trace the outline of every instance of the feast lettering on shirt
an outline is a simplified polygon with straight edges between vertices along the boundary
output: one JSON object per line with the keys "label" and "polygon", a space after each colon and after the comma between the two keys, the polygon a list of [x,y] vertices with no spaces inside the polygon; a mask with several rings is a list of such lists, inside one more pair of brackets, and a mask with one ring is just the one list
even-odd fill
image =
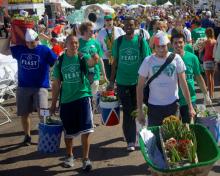
{"label": "feast lettering on shirt", "polygon": [[[172,77],[174,73],[175,69],[175,66],[173,64],[169,64],[162,72],[161,74],[167,75],[168,77]],[[153,74],[154,74],[160,69],[161,65],[156,65],[158,66],[153,66],[152,71],[153,69]]]}
{"label": "feast lettering on shirt", "polygon": [[62,72],[64,81],[66,83],[79,83],[80,81],[80,65],[78,64],[73,64],[66,66],[62,68]]}
{"label": "feast lettering on shirt", "polygon": [[31,54],[22,54],[21,56],[20,63],[22,68],[28,70],[37,69],[39,68],[40,56],[33,54],[29,53]]}
{"label": "feast lettering on shirt", "polygon": [[194,79],[193,69],[191,65],[187,64],[185,64],[187,72],[185,73],[186,75],[186,79],[188,80],[190,80]]}
{"label": "feast lettering on shirt", "polygon": [[139,58],[138,50],[130,48],[124,48],[126,49],[122,49],[120,52],[120,58],[119,62],[123,64],[130,65],[134,64],[138,62]]}

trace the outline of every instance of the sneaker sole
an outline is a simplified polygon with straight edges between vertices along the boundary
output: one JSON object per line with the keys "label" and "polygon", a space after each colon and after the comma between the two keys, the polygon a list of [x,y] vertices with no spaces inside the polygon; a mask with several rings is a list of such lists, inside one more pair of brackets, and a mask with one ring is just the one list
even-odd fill
{"label": "sneaker sole", "polygon": [[88,165],[88,166],[85,167],[87,168],[83,168],[83,171],[88,172],[92,170],[92,165]]}
{"label": "sneaker sole", "polygon": [[74,167],[74,163],[73,165],[68,165],[64,163],[63,166],[65,168],[69,168]]}
{"label": "sneaker sole", "polygon": [[135,148],[127,148],[127,151],[131,152],[135,151]]}
{"label": "sneaker sole", "polygon": [[30,146],[32,144],[29,142],[23,142],[22,141],[21,146]]}
{"label": "sneaker sole", "polygon": [[30,146],[32,144],[30,143],[25,143],[26,146]]}

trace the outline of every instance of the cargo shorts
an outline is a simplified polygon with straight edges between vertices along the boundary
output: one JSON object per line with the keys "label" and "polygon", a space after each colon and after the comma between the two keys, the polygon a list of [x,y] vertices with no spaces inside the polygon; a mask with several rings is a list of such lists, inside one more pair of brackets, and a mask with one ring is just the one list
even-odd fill
{"label": "cargo shorts", "polygon": [[17,116],[24,116],[29,114],[36,110],[39,110],[40,108],[47,109],[48,107],[48,90],[45,88],[34,88],[18,87],[16,93]]}

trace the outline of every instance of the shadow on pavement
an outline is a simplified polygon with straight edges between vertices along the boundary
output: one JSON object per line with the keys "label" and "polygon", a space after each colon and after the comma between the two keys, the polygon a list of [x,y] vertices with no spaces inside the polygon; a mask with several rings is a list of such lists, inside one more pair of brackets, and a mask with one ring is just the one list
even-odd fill
{"label": "shadow on pavement", "polygon": [[137,166],[128,165],[124,166],[120,166],[116,164],[113,165],[115,166],[111,166],[104,168],[100,168],[92,170],[90,173],[86,173],[81,171],[81,169],[76,169],[75,171],[79,172],[76,176],[88,175],[91,176],[118,176],[141,175],[145,175],[150,174],[150,172],[146,164],[144,164]]}
{"label": "shadow on pavement", "polygon": [[[100,143],[94,144],[91,145],[90,154],[90,159],[93,161],[99,161],[123,157],[129,155],[129,152],[123,147],[105,147],[105,145],[114,143],[122,140],[122,138],[115,138],[117,139],[113,139],[105,141]],[[61,148],[57,153],[47,154],[42,154],[38,151],[34,151],[34,152],[28,154],[20,155],[0,161],[0,164],[10,164],[16,162],[28,160],[38,160],[46,158],[44,157],[49,157],[49,158],[53,157],[57,157],[61,158],[65,156],[65,148]],[[21,147],[27,147],[27,146],[20,146],[22,145],[20,144],[10,144],[12,145],[1,146],[0,149],[0,153],[5,153],[9,151],[15,150]],[[75,146],[74,149],[74,155],[77,159],[82,157],[82,147],[80,146]],[[33,146],[28,146],[28,147],[36,147],[32,145]]]}
{"label": "shadow on pavement", "polygon": [[[123,147],[110,147],[106,145],[110,144],[112,144],[111,145],[116,142],[122,141],[124,139],[121,137],[117,138],[104,141],[99,143],[93,144],[91,144],[90,151],[90,159],[93,161],[99,161],[106,160],[110,159],[123,157],[129,155],[129,152],[125,150],[127,149]],[[77,158],[81,158],[82,156],[82,148],[81,146],[78,146],[74,147],[74,157]],[[65,155],[65,153],[62,154]]]}
{"label": "shadow on pavement", "polygon": [[[24,136],[24,132],[22,131],[17,132],[7,133],[0,134],[0,137],[1,139],[5,137],[5,138],[8,137],[20,136]],[[31,133],[31,135],[38,135],[38,130],[32,130]]]}
{"label": "shadow on pavement", "polygon": [[212,169],[213,172],[220,173],[220,166],[214,166]]}
{"label": "shadow on pavement", "polygon": [[[21,155],[10,158],[4,159],[6,160],[2,160],[1,159],[0,164],[9,164],[22,161],[29,160],[29,161],[36,160],[44,159],[46,158],[61,157],[65,156],[65,149],[60,149],[57,153],[47,154],[42,154],[38,151],[33,152],[28,154]],[[23,146],[26,147],[31,147],[29,146]]]}
{"label": "shadow on pavement", "polygon": [[2,146],[0,146],[0,154],[6,153],[17,149],[23,146],[21,145],[23,144],[19,143],[17,144],[13,144]]}
{"label": "shadow on pavement", "polygon": [[[66,170],[53,171],[52,168],[61,165],[44,166],[46,167],[38,166],[20,167],[20,168],[4,170],[0,171],[0,176],[22,176],[31,174],[31,176],[49,176],[55,175],[60,173],[71,172],[77,172],[77,175],[101,176],[105,175],[106,176],[118,175],[122,176],[131,175],[145,175],[149,173],[146,163],[138,166],[126,165],[128,166],[121,166],[116,163],[108,163],[108,159],[123,157],[129,155],[129,153],[125,147],[110,147],[106,145],[110,144],[124,140],[121,137],[113,139],[104,141],[96,144],[92,144],[91,147],[90,157],[92,161],[101,161],[105,162],[107,166],[104,168],[94,168],[90,173],[86,173],[82,172],[81,168]],[[0,161],[0,165],[3,164],[9,164],[27,160],[34,163],[34,160],[38,160],[45,159],[45,157],[50,158],[54,157],[54,158],[58,157],[61,161],[65,155],[65,149],[63,148],[56,153],[50,154],[41,154],[37,151],[27,154],[17,156]],[[82,155],[82,150],[81,146],[74,147],[75,158],[80,159]],[[19,146],[15,144],[13,145],[1,146],[2,149],[7,148],[7,150],[15,149]]]}
{"label": "shadow on pavement", "polygon": [[52,171],[48,169],[52,169],[50,168],[55,167],[58,165],[54,165],[49,167],[48,166],[44,167],[40,166],[36,166],[22,167],[14,169],[4,170],[6,171],[0,171],[0,175],[3,176],[30,176],[28,175],[35,176],[51,176],[61,173],[70,172],[70,170],[60,171]]}
{"label": "shadow on pavement", "polygon": [[137,175],[145,175],[150,174],[146,165],[144,164],[137,166],[126,165],[128,166],[113,166],[104,168],[96,169],[95,169],[88,173],[81,170],[81,168],[76,169],[73,171],[73,169],[69,169],[57,171],[52,171],[51,168],[58,166],[56,165],[55,165],[48,167],[35,166],[25,167],[21,167],[19,168],[2,171],[0,171],[0,175],[3,176],[23,176],[30,175],[31,172],[31,176],[52,176],[54,175],[67,173],[69,172],[78,172],[78,174],[73,174],[76,176],[81,176],[85,175],[90,176],[109,176],[118,175],[122,176]]}
{"label": "shadow on pavement", "polygon": [[106,160],[110,159],[123,157],[129,155],[129,152],[125,150],[127,149],[124,147],[114,147],[106,146],[110,144],[112,145],[114,143],[123,141],[123,138],[121,137],[117,137],[119,138],[116,138],[104,141],[99,143],[93,144],[91,146],[91,150],[90,154],[91,160],[96,161],[102,160]]}

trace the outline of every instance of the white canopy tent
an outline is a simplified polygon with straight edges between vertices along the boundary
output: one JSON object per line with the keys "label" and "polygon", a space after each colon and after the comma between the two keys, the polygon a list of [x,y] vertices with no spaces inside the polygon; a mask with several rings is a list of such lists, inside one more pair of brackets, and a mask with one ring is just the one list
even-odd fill
{"label": "white canopy tent", "polygon": [[122,2],[121,6],[126,7],[127,5],[123,3]]}
{"label": "white canopy tent", "polygon": [[173,6],[173,4],[169,1],[167,1],[164,5],[163,3],[163,7],[167,8],[171,6]]}
{"label": "white canopy tent", "polygon": [[81,7],[81,10],[84,10],[90,6],[94,6],[94,5],[99,7],[103,9],[105,12],[114,13],[115,11],[111,6],[104,4],[100,4],[96,3],[98,4],[92,4],[84,6]]}
{"label": "white canopy tent", "polygon": [[137,4],[134,4],[127,6],[128,11],[129,10],[136,9],[140,6]]}
{"label": "white canopy tent", "polygon": [[63,0],[59,3],[61,3],[61,7],[64,8],[76,8],[64,0]]}
{"label": "white canopy tent", "polygon": [[152,7],[152,5],[151,4],[147,4],[146,3],[145,8]]}

